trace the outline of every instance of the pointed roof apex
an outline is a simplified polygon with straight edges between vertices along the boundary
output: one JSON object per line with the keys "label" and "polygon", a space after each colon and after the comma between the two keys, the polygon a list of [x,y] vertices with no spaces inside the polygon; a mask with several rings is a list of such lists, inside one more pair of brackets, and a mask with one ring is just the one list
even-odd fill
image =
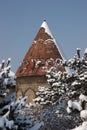
{"label": "pointed roof apex", "polygon": [[48,26],[46,20],[44,20],[41,26],[42,27]]}
{"label": "pointed roof apex", "polygon": [[53,40],[54,38],[50,30],[46,21],[47,20],[44,20],[41,26],[41,28],[44,28],[46,33],[50,35]]}

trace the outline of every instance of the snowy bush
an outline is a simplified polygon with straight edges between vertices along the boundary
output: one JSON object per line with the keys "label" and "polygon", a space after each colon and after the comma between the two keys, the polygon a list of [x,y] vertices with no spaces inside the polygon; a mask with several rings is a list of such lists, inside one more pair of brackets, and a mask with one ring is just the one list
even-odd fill
{"label": "snowy bush", "polygon": [[[80,125],[82,121],[80,116],[80,112],[79,111],[83,111],[83,109],[87,109],[87,98],[86,100],[87,92],[87,49],[85,49],[85,50],[82,57],[81,58],[80,50],[81,49],[77,48],[76,53],[74,57],[74,58],[64,61],[63,61],[60,63],[70,71],[63,72],[57,71],[56,66],[57,66],[61,64],[57,64],[49,70],[48,69],[47,78],[48,78],[47,80],[49,84],[49,88],[41,87],[39,89],[37,93],[36,94],[36,99],[34,99],[35,102],[40,105],[44,105],[50,106],[50,110],[52,106],[54,111],[54,106],[58,109],[57,107],[62,105],[63,109],[64,109],[67,111],[62,113],[63,114],[55,113],[59,116],[60,115],[62,115],[61,120],[62,120],[64,124],[62,125],[66,124],[65,123],[63,119],[65,118],[68,122],[71,118],[71,129],[75,127],[76,125]],[[58,127],[58,129],[65,130],[67,129],[65,128],[62,129],[62,126],[60,125]],[[67,102],[70,100],[74,102],[69,103],[67,107]],[[56,122],[51,119],[47,118],[50,120],[51,123],[51,120],[54,122]],[[51,115],[51,112],[50,114],[48,111],[48,115]],[[44,119],[46,125],[46,120],[44,117]],[[78,111],[79,112],[75,111],[76,108]],[[60,118],[59,118],[57,123],[59,122]],[[84,125],[81,125],[81,129],[82,127]],[[72,121],[74,122],[72,125]],[[76,99],[77,101],[77,102],[75,101]],[[52,125],[50,123],[48,124]],[[80,128],[79,126],[78,129]],[[69,112],[69,116],[68,114]],[[84,102],[86,103],[83,103]],[[48,105],[49,104],[51,105]],[[45,113],[44,114],[45,116]],[[53,115],[53,112],[52,114]]]}
{"label": "snowy bush", "polygon": [[15,73],[11,71],[11,67],[10,62],[11,62],[11,58],[8,58],[7,62],[6,63],[4,59],[0,65],[0,114],[3,115],[3,113],[7,110],[5,109],[9,110],[8,109],[4,107],[9,104],[12,100],[15,100],[15,95],[16,95],[14,91],[14,93],[10,93],[10,89],[14,88],[16,84],[16,78]]}
{"label": "snowy bush", "polygon": [[[75,55],[74,58],[70,59],[66,61],[61,61],[61,64],[65,67],[70,68],[66,70],[71,70],[71,72],[69,71],[64,72],[58,71],[57,70],[55,66],[49,69],[47,74],[47,78],[48,84],[50,84],[49,88],[45,88],[41,91],[42,87],[41,89],[41,86],[36,94],[36,98],[37,97],[34,101],[38,103],[39,104],[45,104],[57,102],[58,99],[62,97],[63,99],[64,95],[68,97],[69,98],[74,98],[78,97],[80,92],[84,94],[87,94],[87,86],[86,88],[87,84],[87,53],[85,49],[85,51],[82,58],[81,59],[80,50],[78,47]],[[58,63],[55,65],[58,66]],[[77,91],[78,90],[80,91]]]}
{"label": "snowy bush", "polygon": [[80,112],[80,116],[82,120],[87,120],[87,110],[83,110]]}
{"label": "snowy bush", "polygon": [[82,94],[81,93],[79,97],[80,101],[85,102],[83,101],[87,102],[87,96]]}
{"label": "snowy bush", "polygon": [[[71,109],[71,112],[75,110],[81,111],[82,109],[82,108],[79,102],[75,101],[73,101],[69,100],[68,103],[67,111],[69,114]],[[69,109],[70,109],[70,110],[69,111]]]}
{"label": "snowy bush", "polygon": [[[12,73],[11,72],[10,59],[5,63],[4,59],[0,65],[0,87],[1,85],[0,92],[0,96],[4,96],[4,101],[0,103],[1,108],[0,109],[0,129],[4,129],[3,130],[7,129],[28,130],[28,129],[33,130],[46,130],[44,129],[51,130],[55,130],[59,129],[64,130],[74,129],[73,128],[77,129],[81,130],[85,129],[86,125],[86,122],[83,122],[83,118],[87,119],[86,118],[86,113],[87,104],[86,100],[87,92],[87,48],[85,51],[82,57],[81,57],[79,48],[78,47],[75,55],[74,58],[61,62],[61,64],[65,67],[69,68],[71,71],[62,72],[57,70],[56,67],[58,64],[58,62],[55,63],[55,66],[48,70],[47,76],[47,80],[49,84],[49,88],[45,88],[45,86],[39,87],[39,89],[34,100],[36,104],[32,105],[26,105],[26,101],[27,97],[19,97],[18,100],[14,99],[13,93],[11,97],[9,94],[9,100],[7,100],[7,96],[9,92],[10,87],[14,86],[15,84],[13,76],[11,77]],[[40,63],[38,60],[36,68]],[[76,108],[79,111],[75,111]],[[84,102],[86,103],[84,105],[83,101]],[[80,126],[76,128],[75,127],[77,126]],[[78,102],[74,101],[77,100]],[[40,127],[43,126],[42,128]]]}
{"label": "snowy bush", "polygon": [[87,102],[87,96],[82,94],[80,94],[79,98],[79,102],[74,101],[73,103],[70,99],[68,102],[67,112],[69,115],[72,111],[73,113],[73,110],[78,109],[76,110],[80,111],[80,114],[79,112],[81,120],[86,122],[81,123],[83,124],[81,125],[80,126],[75,128],[76,129],[71,129],[74,130],[81,130],[79,129],[84,130],[86,130],[85,126],[86,128],[87,124],[87,121],[86,123],[87,119],[87,107],[85,107],[85,106]]}
{"label": "snowy bush", "polygon": [[86,121],[82,123],[83,124],[71,130],[87,130],[87,121]]}
{"label": "snowy bush", "polygon": [[[9,57],[6,63],[4,59],[0,65],[0,100],[1,98],[0,103],[0,130],[27,130],[31,128],[35,128],[35,126],[37,126],[37,130],[43,125],[34,118],[37,118],[33,116],[33,112],[30,108],[30,106],[26,104],[26,102],[27,96],[23,97],[19,97],[16,101],[16,93],[14,92],[11,93],[10,90],[11,89],[15,87],[16,83],[16,79],[15,72],[14,74],[11,70],[11,66],[10,64],[11,60]],[[26,113],[26,108],[28,112],[28,114],[26,114]]]}
{"label": "snowy bush", "polygon": [[11,70],[11,68],[10,61],[11,63],[11,58],[8,58],[7,62],[6,63],[4,59],[0,65],[0,97],[4,97],[8,95],[10,88],[14,87],[16,84],[16,79],[15,72],[14,74]]}
{"label": "snowy bush", "polygon": [[[3,130],[7,129],[12,130],[12,129],[17,130],[26,130],[30,128],[32,128],[38,123],[38,126],[39,125],[41,126],[39,123],[40,123],[42,122],[39,122],[34,118],[37,118],[33,115],[33,111],[31,110],[30,109],[29,105],[26,104],[26,101],[27,97],[19,97],[17,100],[13,101],[7,105],[3,107],[0,111],[1,112],[0,123],[0,128]],[[28,112],[26,115],[27,110]]]}

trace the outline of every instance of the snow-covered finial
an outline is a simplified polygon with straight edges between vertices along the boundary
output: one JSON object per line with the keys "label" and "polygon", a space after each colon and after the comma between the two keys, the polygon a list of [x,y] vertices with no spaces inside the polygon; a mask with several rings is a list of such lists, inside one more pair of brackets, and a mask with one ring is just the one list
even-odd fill
{"label": "snow-covered finial", "polygon": [[46,22],[46,19],[43,20]]}

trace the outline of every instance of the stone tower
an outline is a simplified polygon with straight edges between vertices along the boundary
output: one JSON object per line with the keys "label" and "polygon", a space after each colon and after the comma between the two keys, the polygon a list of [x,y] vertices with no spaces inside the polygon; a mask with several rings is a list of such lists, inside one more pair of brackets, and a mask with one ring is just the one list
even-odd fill
{"label": "stone tower", "polygon": [[[17,85],[16,89],[17,93],[17,98],[20,95],[28,95],[29,97],[28,101],[32,101],[32,100],[35,96],[36,91],[37,91],[39,86],[43,86],[48,87],[48,82],[47,84],[46,76],[45,76],[47,72],[51,67],[55,66],[55,63],[59,61],[57,60],[64,60],[64,59],[60,50],[57,44],[55,39],[52,34],[47,24],[46,20],[44,20],[31,46],[27,52],[23,60],[16,73],[17,79]],[[65,71],[65,68],[61,66],[60,66],[56,68],[58,69],[56,70]]]}

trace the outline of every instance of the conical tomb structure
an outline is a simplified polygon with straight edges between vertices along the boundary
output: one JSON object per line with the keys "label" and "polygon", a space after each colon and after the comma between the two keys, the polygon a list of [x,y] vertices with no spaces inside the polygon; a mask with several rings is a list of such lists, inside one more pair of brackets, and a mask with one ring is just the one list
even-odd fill
{"label": "conical tomb structure", "polygon": [[[48,26],[46,21],[44,20],[34,40],[31,46],[25,56],[23,60],[21,65],[19,67],[16,73],[17,79],[17,90],[18,96],[22,94],[26,95],[26,92],[28,96],[30,92],[27,91],[33,91],[33,93],[36,92],[39,86],[48,86],[46,79],[46,75],[48,70],[52,67],[56,65],[56,63],[60,61],[60,60],[64,60],[63,56],[57,44],[55,39],[52,34]],[[64,70],[65,72],[65,68],[61,66],[58,66],[57,69],[58,70],[63,72]],[[32,96],[33,94],[31,95],[31,99],[33,98]]]}

